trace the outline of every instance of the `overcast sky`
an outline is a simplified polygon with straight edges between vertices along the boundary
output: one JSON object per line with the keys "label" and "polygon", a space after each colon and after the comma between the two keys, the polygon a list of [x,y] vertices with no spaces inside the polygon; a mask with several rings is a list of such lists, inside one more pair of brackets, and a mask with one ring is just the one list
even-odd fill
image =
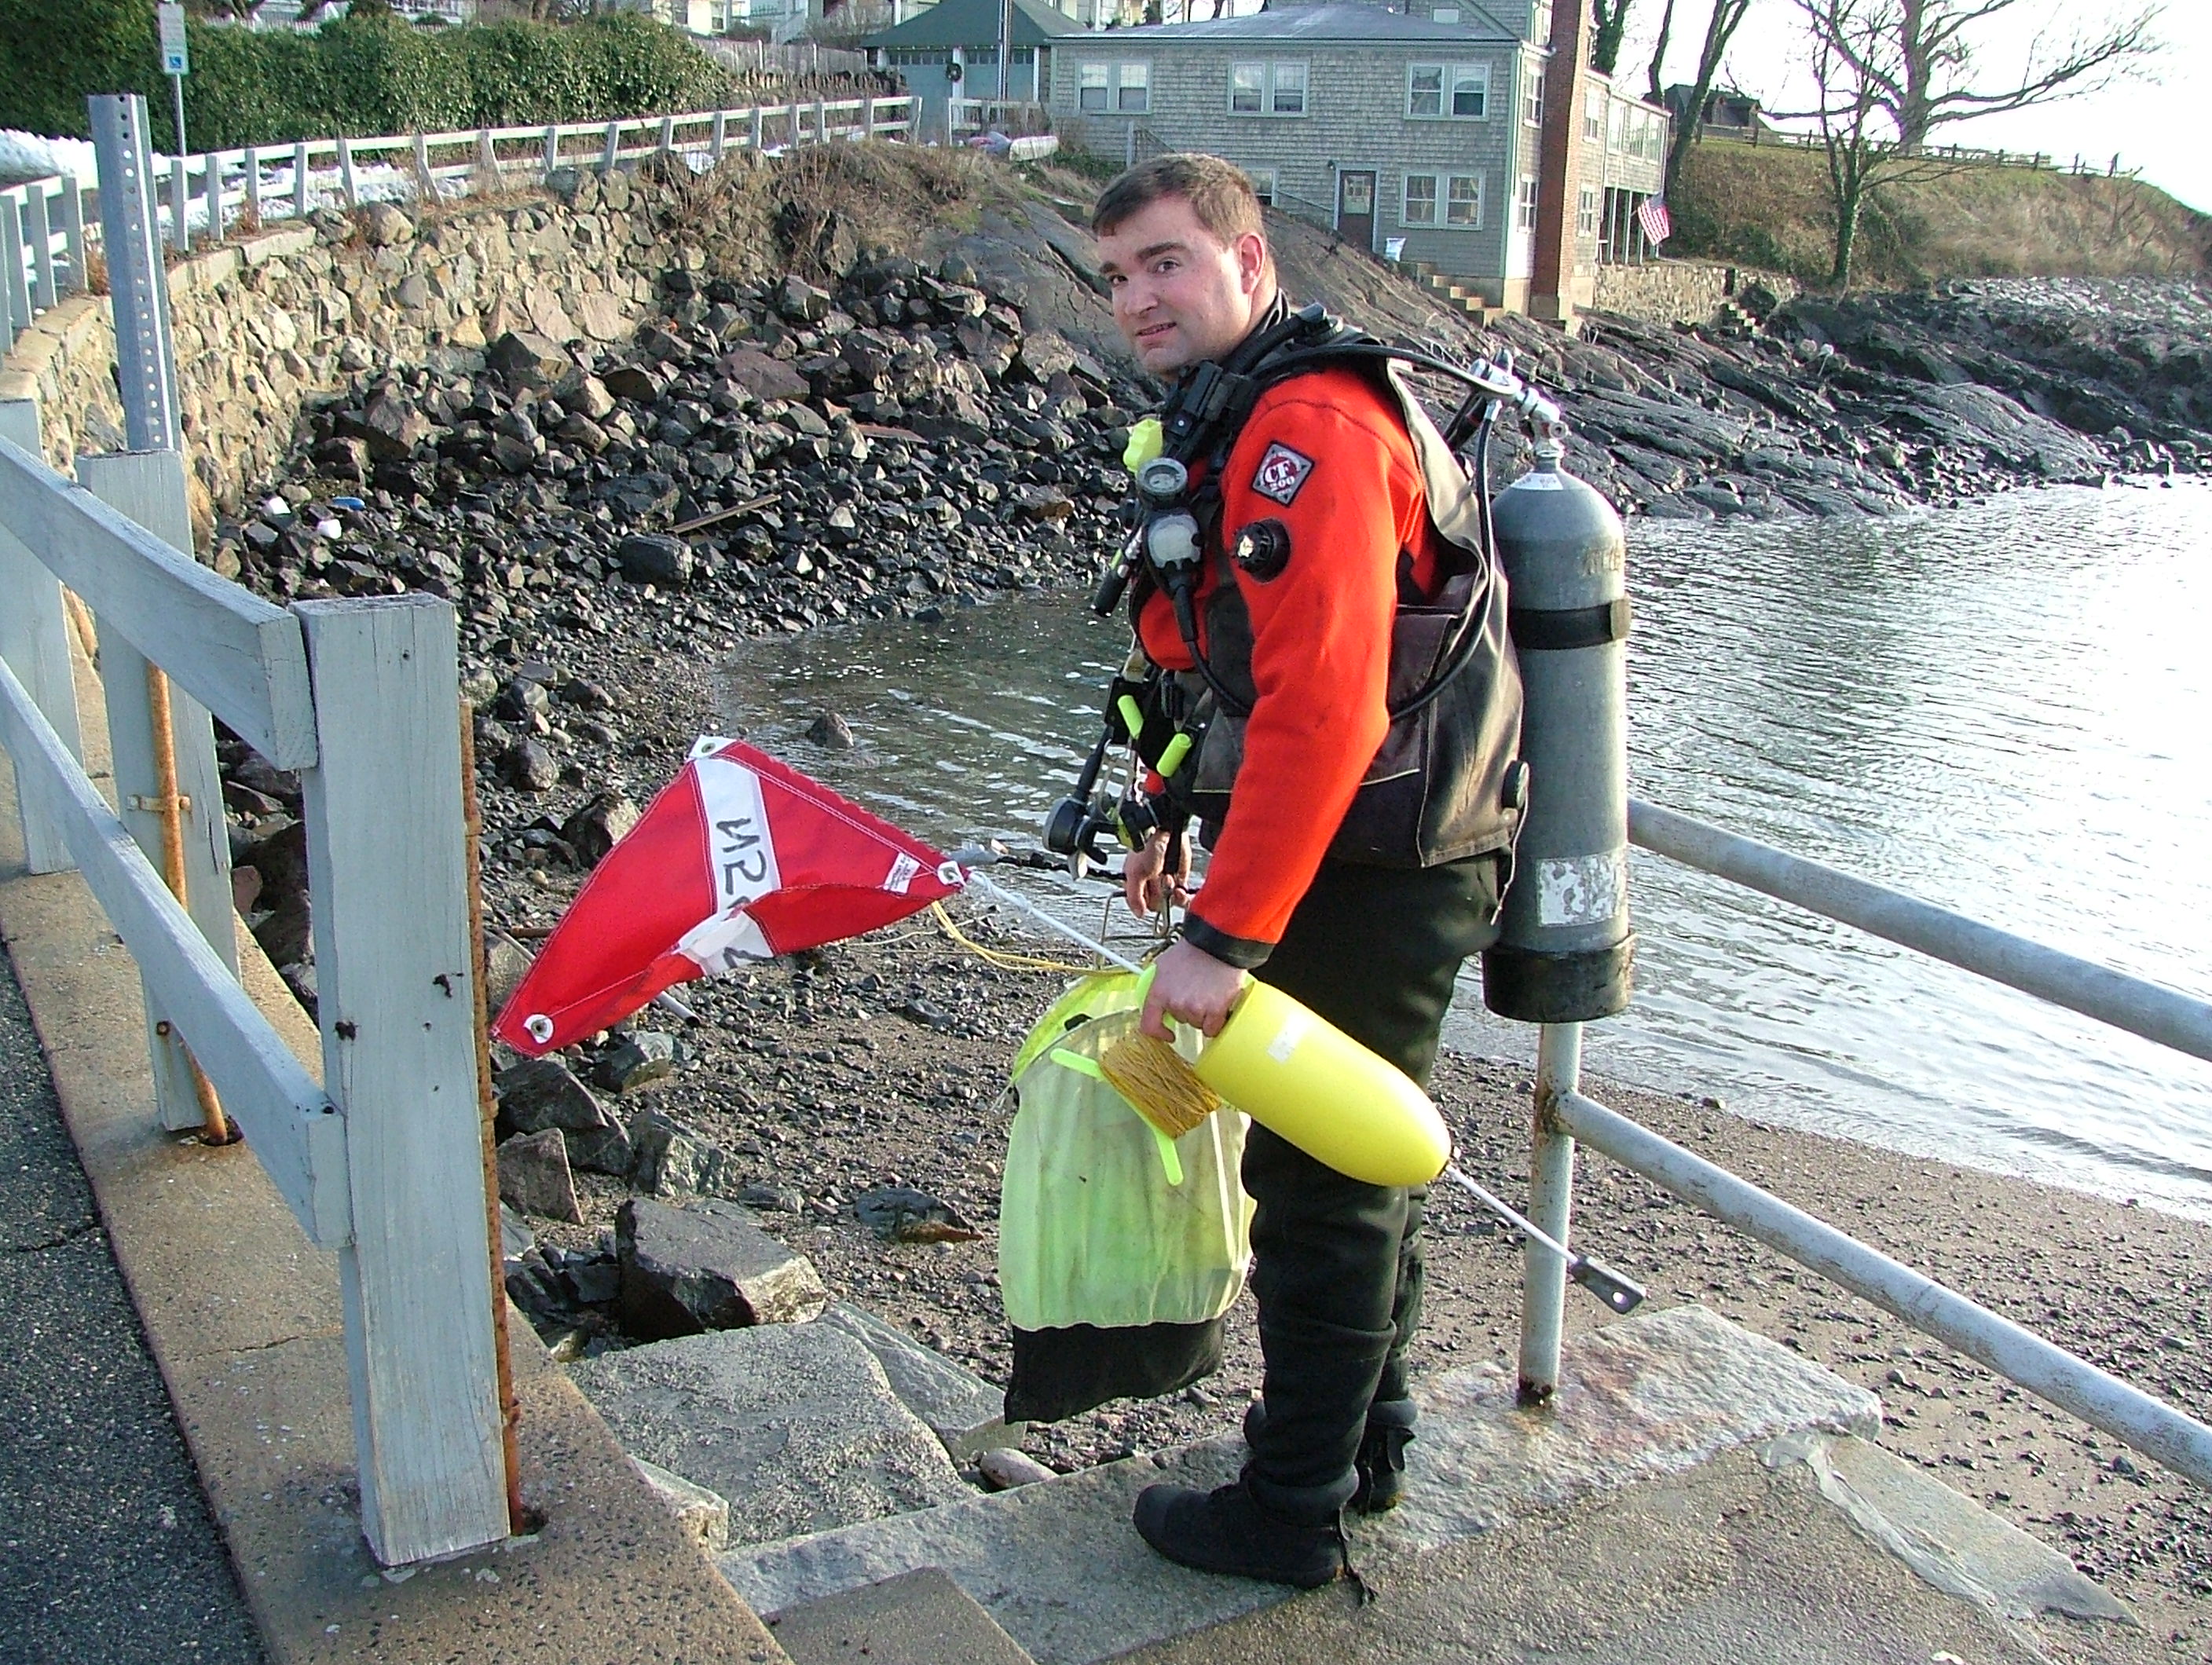
{"label": "overcast sky", "polygon": [[[2203,0],[2168,0],[2157,29],[2166,46],[2151,64],[2150,77],[2122,82],[2101,93],[2039,108],[1980,119],[1943,130],[1948,141],[1986,148],[2045,152],[2068,161],[2077,153],[2102,167],[2118,153],[2123,167],[2140,168],[2144,177],[2199,210],[2212,211],[2212,143],[2208,143],[2206,112],[2212,104],[2212,7]],[[1810,99],[1802,15],[1794,0],[1754,0],[1726,64],[1731,80],[1778,108],[1805,108]],[[1984,48],[1993,77],[2017,69],[2034,23],[2056,15],[2063,23],[2133,12],[2132,0],[2021,0]],[[1710,9],[1709,0],[1677,0],[1678,21],[1667,67],[1668,82],[1689,78]],[[1635,0],[1620,69],[1630,85],[1640,88],[1662,0]]]}

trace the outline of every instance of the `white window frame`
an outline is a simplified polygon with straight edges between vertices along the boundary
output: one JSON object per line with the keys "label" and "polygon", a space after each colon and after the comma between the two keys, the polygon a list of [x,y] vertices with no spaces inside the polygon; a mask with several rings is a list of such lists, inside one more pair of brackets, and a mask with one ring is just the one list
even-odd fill
{"label": "white window frame", "polygon": [[[1486,176],[1480,172],[1445,174],[1442,201],[1442,225],[1447,229],[1464,231],[1480,231],[1483,229],[1486,213]],[[1468,199],[1455,195],[1456,188],[1463,185],[1471,185],[1473,189],[1471,217],[1455,217],[1455,211],[1458,204]]]}
{"label": "white window frame", "polygon": [[1579,191],[1577,223],[1578,238],[1595,239],[1599,235],[1601,213],[1600,191],[1591,187],[1582,187]]}
{"label": "white window frame", "polygon": [[1522,176],[1518,183],[1516,204],[1516,228],[1520,232],[1533,233],[1536,228],[1539,209],[1540,180],[1534,176]]}
{"label": "white window frame", "polygon": [[[1244,60],[1231,64],[1225,106],[1230,115],[1237,118],[1304,118],[1310,112],[1311,99],[1310,64],[1304,59]],[[1259,101],[1258,108],[1239,108],[1237,102],[1240,74],[1249,79],[1256,75]],[[1291,72],[1287,79],[1296,84],[1297,108],[1279,108],[1279,99],[1291,88],[1285,84],[1285,71]]]}
{"label": "white window frame", "polygon": [[1078,108],[1081,112],[1103,114],[1112,112],[1115,65],[1106,61],[1087,61],[1077,64],[1078,86],[1077,94]]}
{"label": "white window frame", "polygon": [[[1405,173],[1401,179],[1399,223],[1405,228],[1434,228],[1440,226],[1443,191],[1441,175],[1433,172],[1415,171]],[[1412,210],[1413,197],[1411,188],[1415,181],[1425,181],[1429,188],[1427,199],[1429,212],[1426,218],[1416,218]]]}
{"label": "white window frame", "polygon": [[1543,125],[1547,92],[1547,70],[1544,65],[1534,64],[1529,67],[1525,82],[1522,115],[1525,125],[1540,127]]}
{"label": "white window frame", "polygon": [[1583,111],[1583,139],[1586,143],[1602,141],[1608,99],[1602,87],[1592,87],[1585,90]]}
{"label": "white window frame", "polygon": [[[1115,98],[1112,113],[1124,115],[1149,114],[1150,59],[1121,61],[1116,64],[1114,87]],[[1129,95],[1133,91],[1138,95],[1133,103]]]}
{"label": "white window frame", "polygon": [[[1267,66],[1261,61],[1232,63],[1230,69],[1229,112],[1232,115],[1261,115],[1266,113],[1267,103]],[[1248,94],[1253,101],[1249,107],[1238,105],[1239,94]]]}
{"label": "white window frame", "polygon": [[1242,170],[1251,183],[1255,197],[1265,206],[1273,206],[1278,188],[1278,170],[1273,167],[1244,167]]}
{"label": "white window frame", "polygon": [[[1406,114],[1407,119],[1477,121],[1489,119],[1490,107],[1491,65],[1486,62],[1430,62],[1409,63],[1406,80]],[[1431,112],[1416,109],[1415,78],[1425,73],[1435,75],[1438,84],[1433,89],[1419,89],[1437,99],[1437,108]],[[1480,109],[1472,112],[1461,112],[1457,106],[1462,92],[1472,92],[1480,98]]]}

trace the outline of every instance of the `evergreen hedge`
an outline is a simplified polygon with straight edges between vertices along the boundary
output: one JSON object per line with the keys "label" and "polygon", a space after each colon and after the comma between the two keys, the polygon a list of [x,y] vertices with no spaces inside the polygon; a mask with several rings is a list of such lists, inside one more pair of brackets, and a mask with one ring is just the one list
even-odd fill
{"label": "evergreen hedge", "polygon": [[[672,27],[637,13],[616,13],[559,27],[520,21],[436,28],[413,26],[390,16],[342,17],[315,33],[188,25],[191,72],[185,81],[187,138],[195,151],[343,135],[353,137],[593,120],[716,107],[734,96],[730,75]],[[174,149],[172,96],[161,67],[151,0],[70,0],[67,21],[58,25],[52,0],[0,0],[0,126],[56,136],[89,137],[86,96],[97,93],[139,91],[148,97],[155,150]]]}

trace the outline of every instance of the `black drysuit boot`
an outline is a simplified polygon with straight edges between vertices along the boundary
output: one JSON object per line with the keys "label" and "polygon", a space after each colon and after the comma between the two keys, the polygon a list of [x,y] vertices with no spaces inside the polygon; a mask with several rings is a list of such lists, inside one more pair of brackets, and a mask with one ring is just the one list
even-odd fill
{"label": "black drysuit boot", "polygon": [[1290,1488],[1273,1486],[1248,1467],[1237,1481],[1208,1492],[1165,1485],[1148,1487],[1139,1495],[1133,1512],[1133,1526],[1147,1544],[1170,1560],[1202,1571],[1310,1589],[1331,1583],[1349,1566],[1340,1526],[1340,1511],[1351,1492],[1351,1475],[1337,1486]]}
{"label": "black drysuit boot", "polygon": [[[1355,1459],[1356,1488],[1348,1504],[1356,1512],[1370,1515],[1386,1512],[1400,1504],[1405,1489],[1406,1448],[1414,1440],[1419,1410],[1412,1400],[1380,1401],[1369,1406],[1364,1429]],[[1267,1412],[1264,1401],[1254,1401],[1245,1414],[1243,1427],[1248,1446],[1263,1437]]]}

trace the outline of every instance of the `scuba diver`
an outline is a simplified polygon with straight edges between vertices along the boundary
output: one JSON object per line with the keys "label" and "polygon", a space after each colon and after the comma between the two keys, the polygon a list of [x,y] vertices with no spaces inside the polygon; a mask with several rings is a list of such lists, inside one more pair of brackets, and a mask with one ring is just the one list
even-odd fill
{"label": "scuba diver", "polygon": [[[1153,459],[1132,447],[1140,478],[1130,547],[1100,591],[1100,611],[1111,611],[1124,583],[1138,647],[1108,699],[1108,742],[1128,741],[1145,769],[1118,812],[1127,904],[1142,917],[1188,902],[1179,937],[1158,957],[1141,1025],[1159,1037],[1170,1019],[1217,1034],[1249,975],[1285,990],[1425,1086],[1461,963],[1494,941],[1528,776],[1518,758],[1522,690],[1481,491],[1406,380],[1407,364],[1451,369],[1348,329],[1315,307],[1295,312],[1280,293],[1258,202],[1240,170],[1211,155],[1164,155],[1127,170],[1100,196],[1091,222],[1117,325],[1145,369],[1170,386]],[[1136,1501],[1135,1529],[1163,1556],[1204,1570],[1311,1588],[1349,1571],[1341,1510],[1385,1510],[1399,1500],[1415,1418],[1406,1363],[1422,1303],[1424,1191],[1352,1181],[1255,1124],[1244,1152],[1265,1389],[1245,1419],[1249,1457],[1237,1481],[1210,1492],[1155,1485]],[[1482,435],[1498,404],[1479,386],[1449,428],[1463,438],[1483,400]],[[1211,852],[1202,889],[1188,889],[1192,828]]]}

